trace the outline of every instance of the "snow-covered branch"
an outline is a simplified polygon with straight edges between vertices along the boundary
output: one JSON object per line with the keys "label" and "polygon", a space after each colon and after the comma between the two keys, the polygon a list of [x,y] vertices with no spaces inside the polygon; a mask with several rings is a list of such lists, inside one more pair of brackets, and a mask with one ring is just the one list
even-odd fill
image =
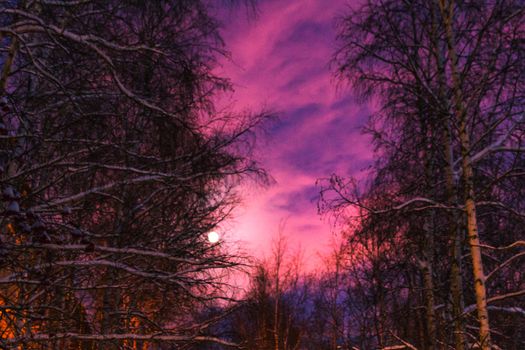
{"label": "snow-covered branch", "polygon": [[91,334],[69,333],[58,333],[56,334],[32,334],[28,336],[3,340],[4,344],[15,344],[27,342],[45,342],[63,339],[73,339],[85,341],[100,341],[105,342],[109,341],[126,340],[149,341],[179,342],[209,342],[231,347],[240,348],[239,344],[234,343],[217,337],[198,335],[189,335],[167,334],[160,333],[146,334],[135,334],[131,333],[117,334]]}

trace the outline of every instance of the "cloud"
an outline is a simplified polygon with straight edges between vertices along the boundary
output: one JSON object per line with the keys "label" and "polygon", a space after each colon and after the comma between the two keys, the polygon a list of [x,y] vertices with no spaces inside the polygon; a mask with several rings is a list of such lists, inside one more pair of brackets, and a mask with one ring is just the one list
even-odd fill
{"label": "cloud", "polygon": [[359,171],[370,163],[371,155],[369,139],[359,131],[370,113],[369,106],[356,104],[349,91],[337,91],[328,66],[336,47],[334,19],[345,9],[345,0],[330,1],[330,7],[325,0],[292,0],[286,1],[268,0],[260,2],[260,16],[255,20],[243,19],[232,13],[228,19],[231,23],[225,27],[224,35],[226,44],[232,54],[233,61],[225,61],[219,73],[229,77],[234,85],[236,91],[231,97],[238,109],[268,107],[279,112],[281,120],[271,128],[267,142],[256,152],[264,167],[274,176],[275,184],[265,189],[248,185],[244,189],[244,204],[238,211],[234,230],[237,237],[242,240],[257,254],[267,253],[274,235],[283,219],[287,219],[286,234],[291,237],[291,241],[301,245],[306,251],[306,256],[315,256],[316,252],[329,247],[331,240],[331,230],[329,224],[317,215],[316,200],[318,190],[315,186],[316,179],[334,173],[359,176]]}

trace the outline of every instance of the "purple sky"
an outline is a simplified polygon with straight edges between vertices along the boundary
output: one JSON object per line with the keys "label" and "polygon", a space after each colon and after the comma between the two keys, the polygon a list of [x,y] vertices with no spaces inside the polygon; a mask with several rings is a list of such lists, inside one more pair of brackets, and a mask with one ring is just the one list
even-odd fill
{"label": "purple sky", "polygon": [[328,222],[317,215],[316,202],[318,191],[315,185],[316,179],[328,176],[332,173],[357,176],[370,163],[371,155],[369,138],[361,134],[360,129],[369,113],[367,106],[355,104],[349,88],[338,88],[330,71],[329,63],[336,46],[335,18],[346,12],[347,1],[339,0],[266,0],[259,2],[259,13],[257,18],[247,19],[243,9],[237,9],[226,15],[223,33],[226,45],[232,55],[233,62],[224,62],[220,73],[232,79],[235,91],[231,98],[238,110],[248,108],[255,111],[265,108],[278,112],[279,121],[271,126],[267,138],[260,143],[256,152],[257,157],[276,181],[269,189],[250,185],[244,188],[244,203],[238,212],[231,228],[235,238],[245,241],[250,253],[260,256],[267,253],[272,239],[278,231],[280,222],[286,220],[285,234],[289,237],[289,245],[302,247],[308,265],[313,266],[317,252],[326,251],[331,241],[332,231]]}

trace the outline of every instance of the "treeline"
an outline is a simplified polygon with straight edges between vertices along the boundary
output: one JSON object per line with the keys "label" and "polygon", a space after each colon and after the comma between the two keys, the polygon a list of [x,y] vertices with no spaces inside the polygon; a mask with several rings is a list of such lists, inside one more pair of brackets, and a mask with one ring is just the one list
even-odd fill
{"label": "treeline", "polygon": [[[351,350],[374,349],[391,350],[414,349],[430,349],[428,343],[434,341],[436,349],[455,349],[454,321],[448,314],[453,312],[446,277],[430,292],[425,287],[426,271],[412,251],[407,251],[403,244],[396,242],[396,236],[385,239],[383,243],[364,235],[360,231],[360,236],[334,243],[331,252],[323,256],[316,271],[305,273],[305,259],[301,252],[291,249],[291,245],[282,234],[274,243],[271,255],[255,264],[245,298],[231,307],[216,307],[199,314],[198,318],[216,320],[204,333],[217,336],[238,345],[242,349],[265,350],[331,350],[344,349]],[[523,330],[524,309],[520,299],[522,292],[502,293],[489,299],[489,312],[493,320],[493,349],[517,350],[522,348],[525,342]],[[475,311],[474,297],[466,295],[462,321],[465,325],[465,349],[479,349],[477,319]],[[437,296],[434,311],[438,328],[431,340],[427,326],[427,299],[430,293]],[[195,350],[224,349],[228,347],[207,342],[189,347]],[[436,265],[441,271],[447,268],[445,255],[441,263]],[[515,279],[502,282],[503,278],[498,283],[506,283],[515,289]],[[521,271],[519,266],[512,269],[517,276]],[[439,278],[439,274],[433,273],[433,280]]]}

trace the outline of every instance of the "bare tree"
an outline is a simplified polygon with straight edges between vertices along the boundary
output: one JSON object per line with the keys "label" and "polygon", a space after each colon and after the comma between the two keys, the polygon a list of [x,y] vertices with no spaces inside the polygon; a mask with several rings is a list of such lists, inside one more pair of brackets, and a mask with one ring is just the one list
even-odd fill
{"label": "bare tree", "polygon": [[289,251],[286,238],[281,231],[274,242],[271,256],[257,263],[252,274],[251,283],[245,299],[233,315],[230,324],[237,339],[245,348],[256,349],[294,350],[303,348],[308,345],[303,343],[308,331],[307,319],[310,312],[306,309],[310,299],[310,278],[302,272],[301,257],[299,253],[293,253]]}
{"label": "bare tree", "polygon": [[[503,300],[487,297],[485,266],[492,265],[492,258],[481,242],[497,242],[501,238],[488,228],[494,218],[505,221],[507,246],[517,247],[523,239],[520,231],[508,231],[522,220],[520,203],[511,200],[513,191],[504,182],[513,187],[522,182],[517,174],[522,160],[523,114],[523,27],[524,11],[519,2],[439,1],[433,2],[411,1],[369,1],[343,19],[341,27],[341,48],[335,60],[341,79],[349,79],[362,97],[374,96],[380,100],[382,107],[368,130],[373,134],[380,155],[368,193],[361,197],[345,182],[336,177],[326,182],[326,187],[333,196],[326,196],[328,208],[335,209],[351,206],[360,208],[366,222],[399,222],[391,234],[402,234],[396,245],[414,244],[417,248],[409,251],[420,267],[424,283],[427,342],[424,348],[435,348],[436,312],[441,308],[435,303],[436,288],[435,279],[441,280],[450,271],[448,286],[452,313],[445,317],[454,323],[455,349],[462,349],[472,340],[465,324],[463,298],[469,303],[475,300],[479,330],[476,345],[486,349],[491,348],[491,333],[498,334],[497,330],[490,328],[488,318],[490,300]],[[469,251],[471,272],[462,269],[462,243],[465,236]],[[523,293],[523,286],[503,292],[507,301],[513,296],[518,303]],[[502,259],[511,259],[519,271],[521,252]],[[443,269],[443,247],[450,251],[447,268]],[[442,227],[447,227],[449,242],[440,241]],[[472,283],[464,285],[462,275],[467,275]],[[510,221],[505,210],[515,213]],[[497,336],[503,345],[507,339]]]}
{"label": "bare tree", "polygon": [[0,284],[2,346],[28,348],[41,344],[48,347],[117,348],[155,346],[164,342],[186,343],[196,341],[229,342],[201,334],[204,324],[196,325],[187,317],[189,308],[202,307],[221,299],[227,299],[223,277],[227,270],[239,266],[241,261],[221,244],[209,244],[205,235],[226,219],[237,202],[234,188],[245,175],[263,175],[262,171],[247,157],[254,127],[263,119],[263,115],[243,116],[220,113],[214,110],[212,100],[216,91],[229,87],[227,81],[211,74],[216,55],[224,51],[217,29],[217,23],[208,13],[203,1],[48,1],[5,1],[0,9],[2,113],[0,151],[1,185],[4,203],[1,227],[2,261]]}

